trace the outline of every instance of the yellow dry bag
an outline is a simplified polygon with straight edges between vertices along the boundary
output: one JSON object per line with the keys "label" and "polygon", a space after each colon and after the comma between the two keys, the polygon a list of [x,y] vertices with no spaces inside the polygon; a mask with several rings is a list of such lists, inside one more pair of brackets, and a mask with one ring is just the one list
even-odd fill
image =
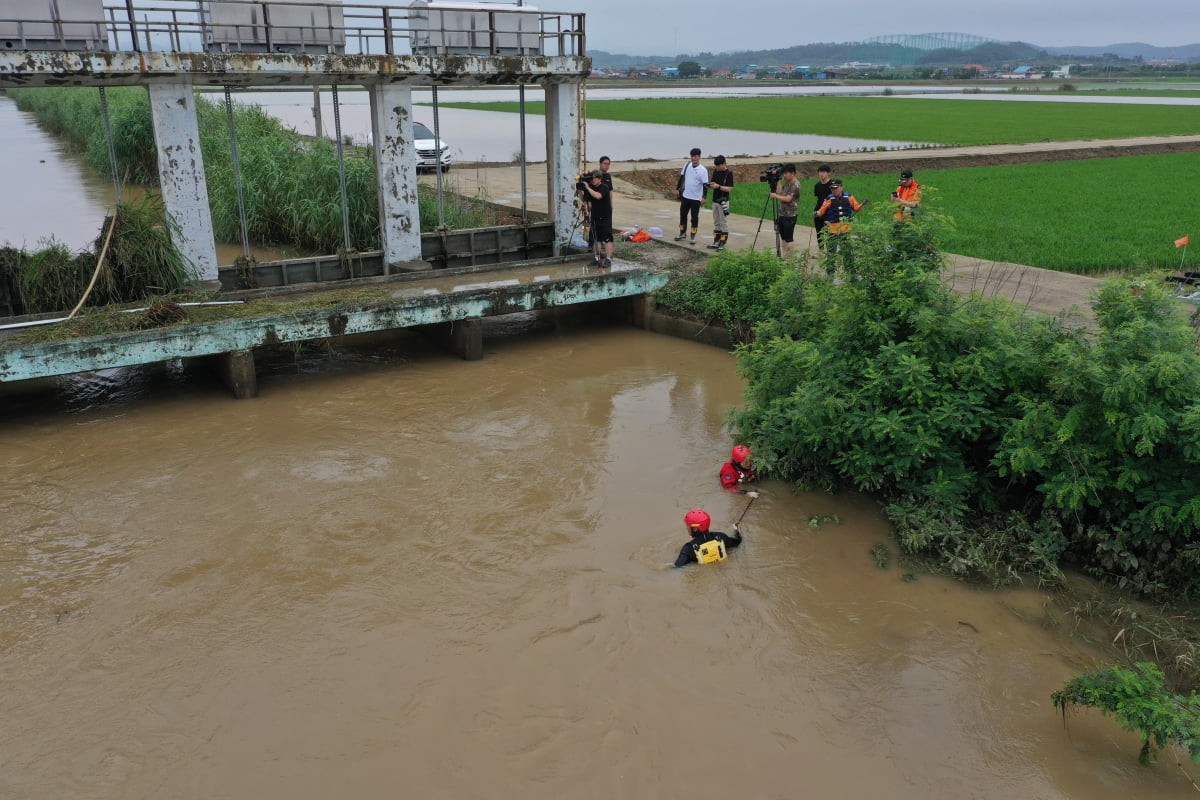
{"label": "yellow dry bag", "polygon": [[722,541],[714,539],[693,546],[698,564],[706,564],[713,563],[725,560],[726,556],[726,549]]}

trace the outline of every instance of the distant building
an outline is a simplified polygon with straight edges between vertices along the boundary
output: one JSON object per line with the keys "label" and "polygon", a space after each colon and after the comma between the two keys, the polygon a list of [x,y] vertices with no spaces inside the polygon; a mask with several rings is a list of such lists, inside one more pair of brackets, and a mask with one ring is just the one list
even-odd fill
{"label": "distant building", "polygon": [[1043,78],[1043,74],[1039,72],[1034,71],[1032,67],[1027,65],[1023,65],[1015,68],[1009,73],[1000,74],[998,77],[1005,79],[1025,80],[1034,79],[1039,79]]}

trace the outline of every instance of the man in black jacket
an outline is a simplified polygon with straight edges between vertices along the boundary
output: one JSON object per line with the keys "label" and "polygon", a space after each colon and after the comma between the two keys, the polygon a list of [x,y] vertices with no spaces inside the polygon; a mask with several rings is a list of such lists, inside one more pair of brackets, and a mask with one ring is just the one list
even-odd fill
{"label": "man in black jacket", "polygon": [[[813,193],[816,200],[814,207],[814,211],[819,209],[832,192],[831,177],[831,167],[827,164],[821,164],[818,169],[818,179],[814,186]],[[825,242],[822,230],[825,225],[825,219],[815,216],[813,224],[819,248],[823,250]]]}
{"label": "man in black jacket", "polygon": [[714,230],[713,241],[707,248],[719,251],[725,249],[729,235],[728,220],[730,191],[734,183],[734,173],[726,164],[726,159],[723,155],[719,155],[714,158],[714,169],[710,176],[708,187],[713,189],[712,200],[712,213]]}

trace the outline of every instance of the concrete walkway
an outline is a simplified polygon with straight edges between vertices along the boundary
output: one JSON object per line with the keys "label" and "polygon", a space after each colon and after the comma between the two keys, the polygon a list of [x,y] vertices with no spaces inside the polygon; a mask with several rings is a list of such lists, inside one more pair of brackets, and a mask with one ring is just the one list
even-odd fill
{"label": "concrete walkway", "polygon": [[[1037,268],[951,254],[947,282],[955,291],[1002,295],[1034,311],[1053,314],[1076,308],[1088,316],[1087,298],[1101,281],[1093,278]],[[632,171],[675,167],[680,162],[614,162],[614,221],[617,232],[635,226],[663,228],[662,243],[705,253],[713,253],[705,247],[712,241],[711,211],[702,210],[696,246],[671,241],[678,230],[678,202],[621,179],[621,175]],[[456,168],[444,176],[447,191],[467,196],[476,196],[515,208],[521,207],[521,174],[519,166],[499,165]],[[774,233],[771,220],[731,214],[729,249],[775,249]],[[530,212],[547,213],[545,164],[529,164],[526,171],[527,203]],[[1200,137],[1146,137],[1135,140],[1121,140],[1117,143],[1084,142],[1039,144],[1042,148],[1066,149],[1072,145],[1089,148],[1127,143],[1186,139],[1200,143]],[[1033,147],[1029,145],[1010,145],[981,148],[948,148],[921,152],[923,159],[939,152],[961,158],[964,154],[984,154]],[[795,233],[797,249],[806,249],[815,257],[818,253],[811,228],[799,224]],[[877,156],[894,161],[896,152],[850,154],[857,160]],[[811,193],[811,180],[802,181],[802,207]],[[735,163],[772,163],[779,158],[739,159]],[[435,176],[422,176],[422,182],[434,182]]]}

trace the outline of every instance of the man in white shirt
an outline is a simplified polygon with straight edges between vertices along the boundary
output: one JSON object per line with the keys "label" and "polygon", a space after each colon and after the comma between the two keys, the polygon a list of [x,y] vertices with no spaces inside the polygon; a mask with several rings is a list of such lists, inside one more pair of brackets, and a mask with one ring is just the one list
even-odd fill
{"label": "man in white shirt", "polygon": [[690,162],[683,166],[677,184],[676,193],[680,200],[679,234],[675,237],[675,241],[685,240],[688,218],[690,212],[690,244],[695,245],[698,228],[699,212],[704,200],[705,193],[709,178],[707,169],[700,163],[701,151],[698,147],[690,150]]}

